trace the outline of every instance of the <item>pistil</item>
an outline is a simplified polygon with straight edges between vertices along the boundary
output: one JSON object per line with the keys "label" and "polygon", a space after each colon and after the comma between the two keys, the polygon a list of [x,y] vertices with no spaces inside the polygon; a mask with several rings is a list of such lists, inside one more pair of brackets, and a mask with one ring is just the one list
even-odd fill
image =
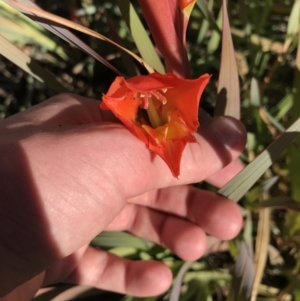
{"label": "pistil", "polygon": [[149,101],[147,111],[148,116],[151,124],[154,129],[164,125],[164,123],[162,119],[160,117],[157,111],[157,109],[154,104],[154,99],[153,101],[152,97],[149,97]]}

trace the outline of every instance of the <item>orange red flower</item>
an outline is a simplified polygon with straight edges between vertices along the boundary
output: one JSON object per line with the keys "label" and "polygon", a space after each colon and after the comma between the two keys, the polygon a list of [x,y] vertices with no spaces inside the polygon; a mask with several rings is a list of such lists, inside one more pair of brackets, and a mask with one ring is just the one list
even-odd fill
{"label": "orange red flower", "polygon": [[197,142],[193,134],[197,129],[199,125],[198,118],[198,108],[201,95],[209,80],[210,76],[206,74],[194,80],[183,79],[171,74],[165,74],[153,73],[147,76],[137,76],[126,80],[122,77],[117,77],[110,87],[108,92],[102,98],[101,108],[111,110],[117,118],[121,120],[128,128],[132,132],[147,145],[150,150],[161,157],[169,167],[173,175],[177,178],[180,173],[180,162],[183,150],[188,142]]}

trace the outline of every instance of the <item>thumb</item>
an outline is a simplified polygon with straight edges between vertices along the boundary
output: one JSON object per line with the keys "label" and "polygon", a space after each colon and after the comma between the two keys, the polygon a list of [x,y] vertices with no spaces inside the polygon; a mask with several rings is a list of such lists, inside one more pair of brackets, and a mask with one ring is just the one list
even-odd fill
{"label": "thumb", "polygon": [[[121,149],[122,157],[128,160],[119,160],[118,163],[110,167],[112,171],[116,172],[116,179],[120,181],[119,185],[125,189],[124,193],[126,197],[133,197],[142,193],[148,190],[183,184],[198,182],[207,179],[239,156],[245,147],[246,139],[246,131],[242,123],[231,117],[216,117],[201,126],[195,136],[198,143],[189,143],[184,150],[181,161],[181,171],[178,179],[173,177],[165,162],[159,157],[151,153],[141,141],[124,129],[120,129],[122,133],[118,139],[116,131],[113,138],[111,134],[111,141],[114,145],[110,149]],[[119,139],[123,137],[121,145]],[[113,143],[114,137],[116,139]]]}

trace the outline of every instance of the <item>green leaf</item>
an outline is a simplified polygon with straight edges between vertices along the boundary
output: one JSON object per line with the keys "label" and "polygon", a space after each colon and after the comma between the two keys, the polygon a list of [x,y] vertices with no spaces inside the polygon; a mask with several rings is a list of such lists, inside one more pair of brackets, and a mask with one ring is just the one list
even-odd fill
{"label": "green leaf", "polygon": [[122,15],[125,20],[138,49],[143,59],[151,66],[156,70],[161,73],[165,73],[165,69],[149,37],[149,36],[140,20],[134,8],[129,0],[116,0],[117,3],[121,11]]}
{"label": "green leaf", "polygon": [[[23,1],[18,0],[17,3],[13,3],[9,2],[13,7],[23,13],[28,17],[35,21],[40,25],[57,36],[69,43],[73,45],[90,55],[115,72],[120,75],[123,75],[105,59],[79,38],[66,28],[59,25],[50,20],[43,18],[43,15],[51,15],[50,13],[45,12],[36,5],[29,0],[21,0]],[[67,20],[54,15],[52,15],[53,19],[64,21],[67,25],[70,21]],[[26,11],[19,9],[19,5],[26,5]],[[30,12],[34,11],[35,13]]]}
{"label": "green leaf", "polygon": [[284,208],[296,211],[300,211],[300,203],[296,201],[293,198],[286,196],[287,197],[281,196],[277,197],[272,197],[266,200],[267,201],[260,202],[253,204],[251,204],[251,208],[265,208],[269,207],[278,208]]}
{"label": "green leaf", "polygon": [[19,67],[39,81],[43,82],[50,88],[55,91],[59,93],[67,92],[68,90],[61,83],[57,81],[56,77],[42,67],[35,61],[24,53],[0,34],[0,54],[1,54]]}
{"label": "green leaf", "polygon": [[216,30],[220,35],[221,33],[221,31],[219,27],[209,9],[207,5],[204,0],[197,0],[196,2],[201,12],[206,19],[209,23],[212,29]]}
{"label": "green leaf", "polygon": [[255,107],[259,107],[261,104],[261,100],[259,86],[258,82],[256,78],[252,77],[250,87],[250,99],[251,105]]}
{"label": "green leaf", "polygon": [[287,31],[286,30],[287,35],[291,35],[297,33],[299,29],[300,15],[300,0],[295,0],[289,18],[288,22]]}
{"label": "green leaf", "polygon": [[153,68],[145,61],[137,55],[131,51],[121,46],[107,37],[84,26],[79,24],[47,12],[41,9],[36,5],[32,2],[28,0],[19,0],[15,1],[3,0],[8,3],[17,10],[23,13],[27,16],[41,25],[45,28],[64,40],[90,55],[118,74],[122,75],[119,71],[90,47],[81,40],[71,32],[68,28],[79,31],[86,34],[96,38],[107,42],[117,47],[130,55],[146,68],[148,72],[154,72]]}
{"label": "green leaf", "polygon": [[190,268],[192,266],[192,262],[185,262],[180,269],[176,277],[170,294],[170,298],[169,301],[178,301],[180,296],[181,288],[183,280],[183,278],[186,273]]}
{"label": "green leaf", "polygon": [[227,301],[237,301],[241,300],[245,301],[249,301],[251,297],[251,292],[253,284],[254,274],[254,267],[252,249],[246,242],[242,241],[239,244],[239,252],[234,269],[233,273],[233,277],[231,283],[231,285],[227,299]]}
{"label": "green leaf", "polygon": [[239,201],[253,185],[263,174],[279,156],[293,141],[298,135],[300,131],[300,118],[299,118],[283,133],[270,145],[253,161],[243,170],[218,191],[218,193],[235,201]]}
{"label": "green leaf", "polygon": [[271,222],[270,218],[271,216],[271,212],[269,208],[264,208],[259,211],[259,219],[257,229],[255,252],[254,262],[255,262],[255,272],[254,276],[252,289],[251,300],[256,300],[259,288],[263,275],[266,264],[268,253],[268,249],[270,237],[270,228]]}
{"label": "green leaf", "polygon": [[260,116],[265,116],[266,119],[267,117],[268,123],[270,123],[280,132],[284,132],[285,130],[284,126],[275,119],[268,111],[268,110],[263,107],[261,107],[259,113],[260,111]]}
{"label": "green leaf", "polygon": [[[208,20],[207,16],[202,12],[204,16],[204,18],[200,27],[200,28],[197,39],[197,43],[201,43],[207,34],[207,33],[209,29],[210,22]],[[198,1],[197,2],[197,3],[201,11],[202,11],[198,3],[199,2],[203,3],[202,5],[204,5],[206,10],[212,11],[214,2],[214,0],[209,0],[207,7],[203,2],[202,0]],[[220,29],[217,27],[218,32],[221,33]]]}
{"label": "green leaf", "polygon": [[222,9],[220,9],[216,23],[219,28],[219,31],[213,31],[207,45],[207,49],[209,53],[215,53],[218,48],[220,44],[221,38],[221,31],[220,29],[222,25]]}
{"label": "green leaf", "polygon": [[[135,66],[135,62],[131,56],[125,52],[121,50],[120,49],[120,53],[123,64],[125,69],[128,76],[131,77],[138,75],[140,75],[140,73],[136,65]],[[118,34],[117,30],[114,25],[113,21],[111,19],[108,14],[106,14],[106,18],[108,27],[113,41],[124,47],[123,42],[121,38]]]}
{"label": "green leaf", "polygon": [[145,250],[154,244],[147,241],[130,234],[123,232],[106,232],[104,231],[92,240],[91,244],[94,246],[101,247],[110,248],[123,247],[136,248],[141,250]]}
{"label": "green leaf", "polygon": [[48,33],[44,28],[22,14],[15,10],[7,4],[3,2],[0,2],[0,33],[8,40],[14,44],[20,44],[25,46],[27,44],[42,45],[44,49],[53,52],[63,59],[67,61],[68,59],[68,55],[62,47],[58,45],[56,41],[51,38],[47,36]]}
{"label": "green leaf", "polygon": [[288,21],[287,29],[286,34],[287,32],[287,36],[285,40],[283,52],[289,51],[288,50],[293,40],[294,36],[298,34],[300,21],[300,0],[295,0],[294,3],[293,7],[290,14]]}
{"label": "green leaf", "polygon": [[278,111],[275,117],[278,120],[282,119],[291,109],[293,105],[293,95],[291,94],[286,94],[283,99],[280,101],[276,107],[276,108]]}

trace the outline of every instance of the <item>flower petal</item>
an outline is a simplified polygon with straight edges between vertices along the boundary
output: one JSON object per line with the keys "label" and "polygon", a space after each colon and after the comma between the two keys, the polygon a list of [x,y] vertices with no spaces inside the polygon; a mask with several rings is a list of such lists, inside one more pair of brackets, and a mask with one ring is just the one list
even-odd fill
{"label": "flower petal", "polygon": [[[175,178],[180,174],[180,162],[183,151],[187,143],[197,142],[193,134],[199,125],[198,118],[198,109],[200,98],[205,87],[209,80],[210,75],[204,75],[194,80],[188,80],[182,79],[172,74],[164,74],[154,73],[147,76],[139,76],[126,80],[120,76],[116,78],[106,95],[103,95],[101,109],[109,109],[140,139],[147,145],[150,150],[160,156],[166,162]],[[152,117],[156,117],[157,122],[154,122]],[[149,106],[145,104],[149,102]]]}

